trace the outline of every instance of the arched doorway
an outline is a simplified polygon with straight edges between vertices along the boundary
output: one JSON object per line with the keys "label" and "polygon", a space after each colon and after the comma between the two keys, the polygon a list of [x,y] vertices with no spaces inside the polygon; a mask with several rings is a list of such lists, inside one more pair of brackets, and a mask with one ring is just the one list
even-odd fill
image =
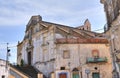
{"label": "arched doorway", "polygon": [[79,70],[76,68],[75,67],[72,71],[73,73],[72,74],[72,78],[79,78]]}

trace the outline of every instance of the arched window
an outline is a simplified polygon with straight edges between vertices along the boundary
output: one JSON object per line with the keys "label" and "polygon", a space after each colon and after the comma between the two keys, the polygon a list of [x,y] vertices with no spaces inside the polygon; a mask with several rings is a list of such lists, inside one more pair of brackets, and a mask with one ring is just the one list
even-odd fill
{"label": "arched window", "polygon": [[92,55],[94,58],[98,58],[99,56],[99,51],[97,49],[93,49],[95,50],[92,50]]}
{"label": "arched window", "polygon": [[71,71],[75,72],[80,71],[76,68],[75,68]]}

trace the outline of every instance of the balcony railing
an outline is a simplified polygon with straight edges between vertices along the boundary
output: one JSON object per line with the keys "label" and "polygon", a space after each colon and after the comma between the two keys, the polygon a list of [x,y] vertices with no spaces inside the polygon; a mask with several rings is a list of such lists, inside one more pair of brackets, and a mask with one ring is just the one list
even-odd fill
{"label": "balcony railing", "polygon": [[96,58],[92,57],[88,57],[90,58],[87,58],[87,63],[96,63],[107,62],[107,58],[105,57],[100,57]]}

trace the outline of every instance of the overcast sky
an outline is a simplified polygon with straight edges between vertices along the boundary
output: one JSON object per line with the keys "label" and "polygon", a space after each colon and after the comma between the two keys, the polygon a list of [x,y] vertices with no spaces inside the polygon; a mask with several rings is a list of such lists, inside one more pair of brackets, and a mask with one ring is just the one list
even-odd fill
{"label": "overcast sky", "polygon": [[[102,29],[106,22],[106,20],[103,6],[100,2],[100,0],[0,0],[0,57],[1,59],[5,59],[6,51],[6,43],[8,42],[11,50],[11,54],[10,59],[11,62],[15,62],[16,60],[16,52],[17,54],[16,48],[17,42],[22,40],[24,36],[24,32],[27,24],[31,17],[31,16],[36,15],[41,15],[43,20],[49,22],[57,23],[59,24],[68,25],[74,27],[83,25],[84,21],[88,18],[91,23],[92,27],[92,30]],[[101,32],[100,30],[99,32]]]}

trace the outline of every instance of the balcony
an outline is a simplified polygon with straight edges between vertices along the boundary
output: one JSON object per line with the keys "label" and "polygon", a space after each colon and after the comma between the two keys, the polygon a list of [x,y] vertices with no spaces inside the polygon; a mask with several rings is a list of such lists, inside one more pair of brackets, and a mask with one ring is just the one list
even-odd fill
{"label": "balcony", "polygon": [[105,62],[103,63],[107,62],[107,58],[105,57],[97,57],[99,58],[89,57],[91,58],[87,58],[87,63],[102,63]]}

